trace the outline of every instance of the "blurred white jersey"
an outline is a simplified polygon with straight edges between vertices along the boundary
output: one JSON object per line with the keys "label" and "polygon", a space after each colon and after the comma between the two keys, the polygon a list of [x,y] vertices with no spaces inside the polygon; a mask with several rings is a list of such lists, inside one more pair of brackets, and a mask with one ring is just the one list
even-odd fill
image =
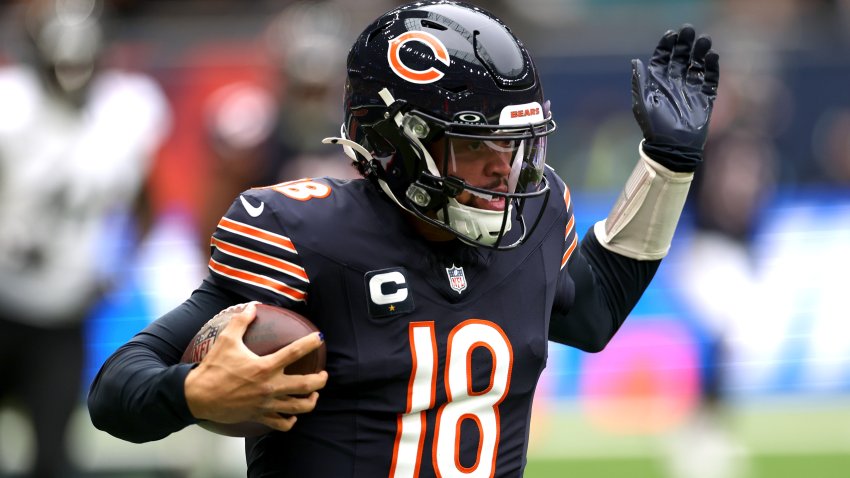
{"label": "blurred white jersey", "polygon": [[99,255],[107,220],[131,206],[148,172],[152,159],[168,131],[170,120],[168,104],[159,86],[147,76],[115,71],[102,71],[91,86],[87,103],[81,110],[75,110],[47,95],[34,71],[20,66],[0,68],[0,222],[0,304],[4,317],[42,325],[70,320],[81,311],[100,287],[103,280]]}

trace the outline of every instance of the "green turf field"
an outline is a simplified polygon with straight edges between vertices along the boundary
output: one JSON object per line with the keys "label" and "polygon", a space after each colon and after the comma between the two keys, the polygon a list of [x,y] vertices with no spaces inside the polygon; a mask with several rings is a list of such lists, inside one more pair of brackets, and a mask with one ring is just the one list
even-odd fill
{"label": "green turf field", "polygon": [[[537,433],[533,433],[526,473],[526,478],[552,478],[559,477],[604,478],[617,477],[642,478],[850,478],[850,399],[839,399],[828,400],[786,401],[767,401],[737,405],[724,413],[719,427],[677,427],[661,434],[633,433],[600,429],[589,421],[588,416],[573,404],[549,412],[546,420],[537,422]],[[710,467],[718,462],[717,443],[706,430],[722,430],[730,447],[725,449],[736,472],[724,474]],[[683,460],[691,466],[688,472],[673,473],[673,461],[681,464]]]}
{"label": "green turf field", "polygon": [[[669,478],[666,468],[659,460],[648,458],[612,458],[608,459],[538,459],[530,460],[526,469],[525,478],[563,478],[567,477],[598,478],[626,477],[631,478]],[[743,475],[747,478],[847,478],[850,474],[850,454],[826,454],[824,455],[756,455],[749,460],[749,471]]]}
{"label": "green turf field", "polygon": [[[736,404],[725,412],[722,423],[738,459],[732,461],[740,472],[736,474],[711,473],[717,470],[719,442],[701,428],[675,427],[660,433],[628,429],[612,430],[593,422],[592,416],[577,403],[545,403],[545,414],[536,409],[533,419],[526,478],[850,478],[850,396],[821,399],[774,400]],[[85,410],[81,408],[74,421],[73,434],[69,442],[76,460],[83,470],[78,476],[96,478],[225,478],[244,475],[244,449],[240,440],[213,435],[197,427],[191,427],[160,441],[139,445],[123,442],[93,428]],[[0,413],[0,439],[15,437],[0,449],[0,478],[21,477],[21,467],[30,452],[32,436],[20,420]],[[674,464],[689,464],[688,472],[672,473]],[[654,423],[654,416],[645,416],[645,423]]]}

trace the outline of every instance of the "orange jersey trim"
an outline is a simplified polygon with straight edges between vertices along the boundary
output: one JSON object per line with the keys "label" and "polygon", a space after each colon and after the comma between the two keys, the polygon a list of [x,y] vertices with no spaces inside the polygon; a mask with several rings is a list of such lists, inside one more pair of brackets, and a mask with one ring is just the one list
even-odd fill
{"label": "orange jersey trim", "polygon": [[[572,241],[562,256],[561,268],[562,270],[575,250],[577,246],[577,234],[575,234]],[[575,216],[570,214],[570,218],[565,228],[565,243],[569,238],[571,233],[575,232]],[[565,184],[564,200],[568,214],[571,207],[571,194],[569,189]]]}
{"label": "orange jersey trim", "polygon": [[561,268],[562,270],[575,250],[578,243],[577,236],[573,236],[573,241],[567,249],[563,256],[561,264]]}
{"label": "orange jersey trim", "polygon": [[214,238],[211,241],[211,246],[215,247],[220,251],[231,256],[236,257],[254,263],[259,264],[284,273],[309,283],[309,280],[305,270],[301,267],[287,261],[264,254],[245,248]]}
{"label": "orange jersey trim", "polygon": [[226,218],[222,218],[217,227],[227,231],[281,248],[289,252],[297,254],[295,247],[291,240],[287,237],[272,233],[256,227],[252,226]]}
{"label": "orange jersey trim", "polygon": [[575,226],[575,217],[571,216],[565,228],[565,242],[568,237],[569,237],[570,233],[574,230]]}
{"label": "orange jersey trim", "polygon": [[227,266],[218,262],[211,258],[209,264],[209,268],[213,271],[221,275],[240,282],[266,289],[295,301],[305,301],[307,293],[286,284],[264,276],[243,270]]}

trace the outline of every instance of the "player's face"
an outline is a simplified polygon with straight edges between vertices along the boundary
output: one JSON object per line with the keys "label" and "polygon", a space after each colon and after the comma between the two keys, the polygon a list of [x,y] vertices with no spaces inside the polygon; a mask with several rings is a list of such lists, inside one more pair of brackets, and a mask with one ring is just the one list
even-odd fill
{"label": "player's face", "polygon": [[[511,164],[516,152],[515,141],[508,140],[452,139],[442,138],[432,144],[429,150],[440,170],[465,181],[468,185],[501,193],[508,192],[508,178],[511,171]],[[503,211],[507,205],[504,197],[482,197],[465,190],[456,198],[459,203],[476,208]]]}

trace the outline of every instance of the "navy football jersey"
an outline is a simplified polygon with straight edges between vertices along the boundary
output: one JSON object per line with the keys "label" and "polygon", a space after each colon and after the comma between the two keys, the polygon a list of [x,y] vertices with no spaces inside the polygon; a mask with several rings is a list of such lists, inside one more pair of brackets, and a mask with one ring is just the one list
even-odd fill
{"label": "navy football jersey", "polygon": [[[546,361],[549,323],[554,303],[569,308],[567,263],[578,245],[568,190],[555,174],[547,171],[552,191],[536,230],[525,245],[507,252],[468,247],[458,241],[435,243],[423,240],[400,210],[365,180],[341,181],[327,178],[295,181],[243,192],[220,222],[212,239],[211,281],[247,299],[294,309],[312,320],[326,336],[328,381],[313,412],[299,416],[298,424],[288,433],[272,433],[246,442],[250,476],[261,476],[264,470],[287,470],[288,476],[381,477],[520,476],[525,462],[533,393]],[[525,204],[526,217],[535,217],[544,201],[532,199]],[[515,219],[508,240],[522,229]]]}

